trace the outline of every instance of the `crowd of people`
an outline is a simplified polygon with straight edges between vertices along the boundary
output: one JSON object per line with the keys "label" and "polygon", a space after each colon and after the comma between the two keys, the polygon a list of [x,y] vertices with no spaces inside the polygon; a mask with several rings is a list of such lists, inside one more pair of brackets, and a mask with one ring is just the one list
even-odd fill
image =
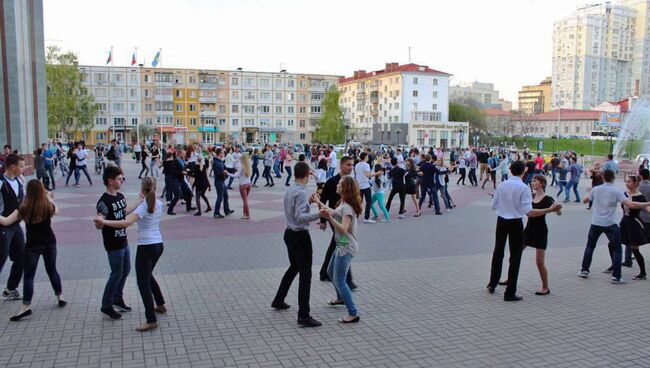
{"label": "crowd of people", "polygon": [[[639,248],[650,241],[650,202],[650,173],[645,161],[637,172],[626,175],[626,192],[621,191],[612,184],[619,166],[611,155],[602,163],[584,170],[584,157],[571,152],[551,155],[550,159],[525,151],[521,153],[483,147],[450,150],[391,147],[348,147],[341,152],[331,145],[271,145],[250,149],[235,143],[221,146],[192,144],[183,146],[137,143],[133,146],[133,157],[141,166],[138,178],[141,182],[140,198],[129,205],[120,190],[125,179],[122,169],[124,150],[114,139],[107,148],[100,146],[94,148],[96,174],[101,174],[106,189],[97,203],[95,225],[101,232],[111,271],[103,293],[101,312],[115,321],[131,309],[123,299],[123,289],[131,267],[126,228],[138,222],[138,237],[135,261],[138,288],[145,308],[146,322],[136,328],[139,332],[158,328],[156,314],[166,313],[165,298],[152,273],[164,250],[160,224],[163,211],[174,217],[176,205],[180,202],[197,217],[210,212],[214,218],[221,219],[232,215],[228,193],[236,179],[243,206],[242,220],[252,219],[249,197],[260,176],[260,162],[266,187],[273,187],[276,179],[285,178],[284,210],[286,223],[284,237],[290,265],[283,277],[271,307],[280,310],[290,308],[285,300],[293,279],[299,275],[298,300],[298,325],[314,327],[322,324],[310,315],[309,301],[312,261],[312,249],[309,231],[310,223],[319,220],[321,229],[331,228],[332,236],[319,276],[322,281],[331,281],[336,295],[328,304],[345,306],[348,312],[338,322],[355,324],[361,318],[351,291],[357,287],[352,278],[351,263],[359,250],[358,223],[391,222],[390,208],[396,196],[399,201],[398,219],[407,218],[407,196],[412,203],[412,217],[421,217],[425,200],[436,216],[457,207],[449,191],[450,175],[457,174],[456,186],[484,186],[491,181],[493,191],[492,208],[497,212],[496,235],[488,292],[494,293],[498,285],[506,285],[505,301],[522,300],[516,293],[521,256],[525,245],[534,248],[542,286],[535,295],[550,295],[545,256],[549,236],[545,215],[551,213],[561,214],[560,196],[564,192],[563,202],[569,202],[571,190],[577,202],[584,202],[592,212],[592,223],[579,277],[588,278],[593,251],[599,236],[604,233],[608,237],[612,266],[604,272],[612,272],[612,283],[622,284],[621,265],[631,266],[633,254],[641,271],[634,280],[646,279],[644,259]],[[39,257],[43,258],[59,307],[65,307],[60,277],[56,269],[56,239],[50,219],[58,213],[53,194],[56,187],[55,168],[60,168],[66,184],[73,175],[77,187],[82,171],[92,186],[92,180],[87,168],[90,153],[83,141],[73,144],[67,151],[54,141],[33,152],[36,177],[25,184],[23,176],[24,158],[7,146],[0,158],[0,228],[2,232],[0,271],[9,256],[13,262],[7,286],[2,295],[5,299],[21,299],[17,286],[23,280],[23,305],[11,321],[17,321],[32,314],[33,281]],[[506,281],[500,280],[506,241],[509,241],[510,262]],[[584,198],[579,197],[578,185],[583,174],[592,179],[591,188]],[[213,207],[205,193],[213,189],[217,193]],[[624,208],[623,220],[616,221],[616,209],[619,204]],[[307,187],[311,177],[316,181],[316,189],[310,194]],[[547,186],[558,186],[555,197],[546,193]],[[157,198],[157,184],[162,174],[160,196],[166,203]],[[25,222],[26,235],[18,224]],[[311,205],[317,206],[318,212],[310,212]]]}

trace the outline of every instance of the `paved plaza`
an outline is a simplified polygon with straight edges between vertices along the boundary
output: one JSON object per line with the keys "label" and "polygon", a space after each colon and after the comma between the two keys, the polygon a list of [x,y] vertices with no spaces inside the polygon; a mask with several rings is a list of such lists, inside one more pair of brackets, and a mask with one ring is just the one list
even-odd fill
{"label": "paved plaza", "polygon": [[[485,190],[449,184],[457,209],[438,217],[428,208],[420,218],[414,218],[410,202],[405,220],[396,219],[397,206],[393,203],[394,222],[387,224],[360,224],[360,255],[353,260],[352,270],[359,288],[353,293],[361,315],[360,324],[344,326],[335,322],[346,310],[325,305],[335,295],[332,285],[318,280],[318,271],[332,233],[313,226],[314,264],[311,297],[312,315],[323,322],[322,328],[306,329],[296,325],[297,279],[286,301],[293,307],[283,312],[270,309],[270,304],[288,262],[282,235],[284,228],[282,200],[285,187],[279,179],[274,188],[254,188],[250,196],[252,221],[241,221],[241,202],[238,191],[229,191],[235,214],[224,220],[193,216],[178,205],[176,217],[165,216],[161,225],[166,249],[155,271],[167,301],[168,313],[159,317],[160,329],[140,334],[133,329],[145,319],[133,269],[125,289],[125,301],[135,309],[118,322],[105,319],[99,312],[101,296],[109,271],[100,233],[92,225],[95,204],[103,188],[100,176],[92,175],[92,188],[82,177],[81,188],[65,187],[60,179],[54,196],[61,209],[54,226],[58,241],[58,266],[68,307],[59,310],[41,262],[37,275],[33,305],[34,315],[16,324],[8,320],[18,309],[20,301],[0,301],[0,367],[451,367],[650,367],[650,281],[630,281],[624,285],[609,284],[610,275],[599,272],[610,266],[604,237],[599,241],[589,280],[577,278],[591,215],[582,204],[567,203],[561,216],[547,215],[550,231],[547,258],[551,296],[532,295],[541,286],[531,249],[524,252],[518,289],[524,300],[515,304],[503,302],[503,286],[493,296],[486,292],[496,219]],[[135,162],[127,160],[124,192],[128,199],[135,199],[139,189]],[[128,231],[134,257],[137,231],[134,227]],[[622,269],[627,280],[639,272],[635,267]],[[0,276],[0,285],[4,286],[9,272],[8,262]],[[588,180],[581,181],[584,195]],[[214,191],[208,193],[210,200],[215,198]]]}

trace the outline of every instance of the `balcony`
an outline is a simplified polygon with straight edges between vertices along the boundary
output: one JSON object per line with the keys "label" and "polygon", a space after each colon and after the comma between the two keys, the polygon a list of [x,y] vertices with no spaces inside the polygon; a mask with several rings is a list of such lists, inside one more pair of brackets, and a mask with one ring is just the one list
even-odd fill
{"label": "balcony", "polygon": [[169,94],[170,95],[155,95],[155,100],[158,101],[173,101],[173,95]]}
{"label": "balcony", "polygon": [[204,97],[199,97],[199,102],[204,103],[216,103],[217,101],[217,97],[215,96],[202,96]]}
{"label": "balcony", "polygon": [[377,104],[379,101],[379,93],[375,91],[376,92],[371,92],[370,98],[370,102],[374,104]]}
{"label": "balcony", "polygon": [[378,116],[379,112],[379,109],[377,108],[371,108],[370,111],[371,115],[374,116]]}
{"label": "balcony", "polygon": [[357,100],[365,100],[366,98],[366,93],[364,92],[357,92],[356,96]]}

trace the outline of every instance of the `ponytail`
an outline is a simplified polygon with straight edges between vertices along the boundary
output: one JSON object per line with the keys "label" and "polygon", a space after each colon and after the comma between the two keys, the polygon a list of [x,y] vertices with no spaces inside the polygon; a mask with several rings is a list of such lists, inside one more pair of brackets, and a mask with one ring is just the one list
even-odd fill
{"label": "ponytail", "polygon": [[155,212],[156,202],[156,180],[152,177],[146,177],[142,182],[141,186],[141,190],[145,200],[147,204],[147,212],[152,214]]}

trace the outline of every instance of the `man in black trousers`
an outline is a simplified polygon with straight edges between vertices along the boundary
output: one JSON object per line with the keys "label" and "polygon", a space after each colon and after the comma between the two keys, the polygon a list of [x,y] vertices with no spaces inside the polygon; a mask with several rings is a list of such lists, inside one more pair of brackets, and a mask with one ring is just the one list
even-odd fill
{"label": "man in black trousers", "polygon": [[496,227],[496,234],[495,245],[492,260],[490,280],[487,287],[489,293],[494,293],[495,289],[499,282],[501,274],[506,240],[509,240],[509,250],[510,254],[507,285],[504,295],[504,301],[518,301],[524,299],[516,294],[517,282],[523,248],[524,248],[523,233],[524,228],[523,221],[523,216],[536,217],[560,210],[561,206],[557,203],[546,209],[532,209],[532,195],[529,187],[522,180],[526,173],[526,167],[522,161],[514,161],[510,167],[512,176],[506,181],[500,184],[493,196],[492,209],[496,210],[498,217]]}
{"label": "man in black trousers", "polygon": [[[337,205],[340,199],[340,195],[338,194],[336,189],[342,176],[347,176],[352,174],[353,168],[353,159],[347,156],[341,157],[340,164],[339,173],[327,180],[321,193],[320,201],[332,208],[336,208]],[[334,230],[333,232],[331,241],[326,253],[324,261],[320,271],[320,281],[330,281],[327,271],[331,258],[336,246],[336,242],[334,236]],[[347,275],[347,283],[351,289],[356,289],[357,286],[353,283],[351,272],[350,270]],[[320,229],[325,231],[327,220],[321,217]]]}

